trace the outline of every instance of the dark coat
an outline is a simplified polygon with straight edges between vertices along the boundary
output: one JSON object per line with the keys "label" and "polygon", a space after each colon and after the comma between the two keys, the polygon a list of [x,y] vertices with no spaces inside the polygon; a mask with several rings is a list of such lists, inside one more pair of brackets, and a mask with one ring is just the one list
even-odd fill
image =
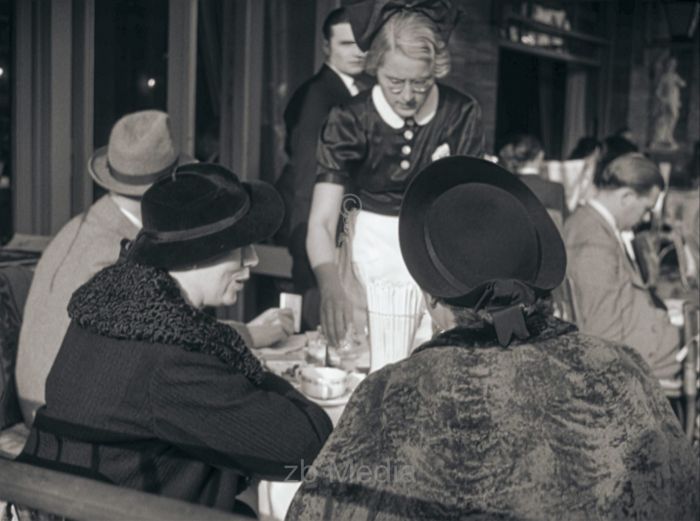
{"label": "dark coat", "polygon": [[354,392],[336,428],[306,476],[290,508],[287,519],[342,520],[350,519],[397,520],[624,520],[695,519],[698,507],[698,462],[657,382],[640,356],[632,349],[564,329],[559,336],[540,338],[504,349],[493,342],[478,343],[450,331],[404,360],[369,375]]}
{"label": "dark coat", "polygon": [[350,100],[352,96],[340,77],[325,64],[315,75],[300,86],[291,97],[284,112],[286,131],[285,148],[289,161],[277,183],[277,187],[283,197],[287,210],[286,220],[283,227],[294,262],[293,277],[300,292],[316,284],[309,264],[305,247],[307,225],[313,190],[316,179],[316,147],[319,134],[331,108]]}
{"label": "dark coat", "polygon": [[174,280],[164,271],[124,263],[105,269],[75,293],[68,309],[72,321],[47,381],[45,407],[40,409],[21,460],[124,486],[228,510],[233,508],[236,494],[243,490],[251,477],[286,479],[292,466],[314,458],[332,429],[328,415],[282,380],[266,372],[233,330],[185,303]]}

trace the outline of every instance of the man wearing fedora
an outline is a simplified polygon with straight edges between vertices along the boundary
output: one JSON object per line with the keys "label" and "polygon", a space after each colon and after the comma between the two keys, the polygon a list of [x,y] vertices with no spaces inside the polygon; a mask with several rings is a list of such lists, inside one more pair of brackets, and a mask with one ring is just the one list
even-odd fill
{"label": "man wearing fedora", "polygon": [[434,162],[415,177],[403,197],[399,221],[400,247],[408,269],[424,293],[432,319],[443,332],[419,347],[406,359],[371,374],[355,390],[335,430],[316,459],[291,506],[287,519],[339,519],[410,520],[477,519],[481,520],[694,519],[698,508],[698,461],[675,416],[644,361],[634,350],[577,332],[576,326],[553,317],[548,294],[565,278],[566,256],[563,242],[544,206],[522,181],[497,165],[477,158],[451,157]]}
{"label": "man wearing fedora", "polygon": [[178,164],[189,159],[182,155],[172,137],[168,115],[156,109],[127,114],[117,121],[111,131],[108,145],[95,151],[88,164],[88,169],[95,182],[109,191],[84,213],[73,218],[55,236],[44,252],[36,268],[25,308],[19,342],[16,373],[19,398],[25,422],[30,425],[37,408],[44,403],[45,380],[70,322],[66,308],[73,291],[101,269],[115,262],[119,256],[120,240],[134,238],[141,227],[140,197],[159,178],[172,172]]}

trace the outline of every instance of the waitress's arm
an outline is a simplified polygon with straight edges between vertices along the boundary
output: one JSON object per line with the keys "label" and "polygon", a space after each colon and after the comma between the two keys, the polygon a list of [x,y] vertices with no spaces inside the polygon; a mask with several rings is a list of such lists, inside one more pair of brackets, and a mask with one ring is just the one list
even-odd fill
{"label": "waitress's arm", "polygon": [[306,242],[306,247],[311,266],[318,282],[321,296],[321,324],[325,334],[331,345],[336,346],[344,338],[347,326],[351,319],[352,308],[342,287],[338,267],[336,263],[336,227],[340,213],[344,190],[344,185],[327,182],[319,182],[314,186]]}

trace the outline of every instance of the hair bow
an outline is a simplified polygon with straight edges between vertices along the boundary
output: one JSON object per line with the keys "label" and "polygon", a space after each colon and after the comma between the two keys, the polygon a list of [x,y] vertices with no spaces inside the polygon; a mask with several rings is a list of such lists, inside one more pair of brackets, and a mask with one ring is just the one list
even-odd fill
{"label": "hair bow", "polygon": [[536,301],[536,295],[534,290],[522,282],[515,280],[497,280],[488,284],[475,307],[477,311],[481,309],[488,311],[493,319],[493,325],[499,342],[502,347],[507,347],[514,336],[521,340],[527,339],[531,336],[525,322],[523,309]]}
{"label": "hair bow", "polygon": [[409,10],[417,12],[427,17],[436,24],[446,43],[459,18],[459,10],[453,6],[451,0],[364,0],[345,7],[347,12],[356,42],[361,50],[367,51],[377,33],[391,16],[402,10]]}

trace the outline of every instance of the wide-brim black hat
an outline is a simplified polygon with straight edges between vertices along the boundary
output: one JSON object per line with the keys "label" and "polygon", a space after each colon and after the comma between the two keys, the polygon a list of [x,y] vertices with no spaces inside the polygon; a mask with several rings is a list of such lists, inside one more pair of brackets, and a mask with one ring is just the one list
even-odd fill
{"label": "wide-brim black hat", "polygon": [[403,198],[399,222],[399,232],[401,251],[410,273],[423,290],[450,303],[467,307],[473,307],[492,282],[504,280],[518,281],[538,292],[553,290],[563,281],[566,269],[566,253],[560,234],[545,208],[529,188],[516,176],[495,164],[481,159],[456,156],[438,160],[419,173],[411,182]]}
{"label": "wide-brim black hat", "polygon": [[284,216],[284,207],[281,197],[272,185],[261,181],[241,182],[234,173],[219,164],[198,163],[179,166],[173,174],[156,182],[143,196],[141,203],[143,227],[127,252],[129,261],[167,269],[184,269],[204,264],[234,250],[269,238],[279,229]]}

